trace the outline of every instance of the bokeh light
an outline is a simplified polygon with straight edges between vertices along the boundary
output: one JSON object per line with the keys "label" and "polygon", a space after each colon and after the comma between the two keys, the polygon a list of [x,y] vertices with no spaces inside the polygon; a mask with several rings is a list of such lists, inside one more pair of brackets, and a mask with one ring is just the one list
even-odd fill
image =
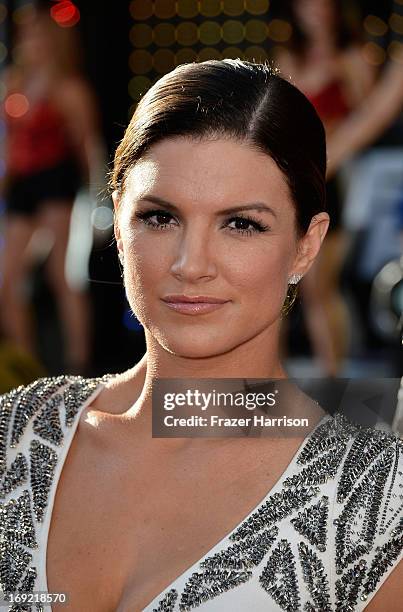
{"label": "bokeh light", "polygon": [[200,40],[204,45],[208,46],[217,44],[221,39],[221,30],[220,26],[217,22],[211,21],[205,21],[200,25],[199,30],[199,36]]}
{"label": "bokeh light", "polygon": [[210,18],[218,16],[221,12],[221,0],[201,0],[199,8],[199,11],[202,16]]}
{"label": "bokeh light", "polygon": [[362,49],[362,53],[364,60],[370,64],[375,66],[380,65],[385,61],[386,57],[386,53],[384,49],[379,45],[373,42],[368,42],[363,45]]}
{"label": "bokeh light", "polygon": [[245,58],[250,61],[263,62],[267,60],[268,58],[267,51],[266,53],[265,49],[259,46],[249,46],[245,51]]}
{"label": "bokeh light", "polygon": [[228,20],[223,24],[222,31],[222,36],[224,41],[229,44],[234,45],[238,44],[244,39],[245,35],[245,29],[243,23],[240,21],[232,20]]}
{"label": "bokeh light", "polygon": [[4,104],[5,112],[11,117],[16,118],[20,118],[28,112],[29,108],[29,103],[27,98],[25,95],[18,93],[14,93],[7,96]]}
{"label": "bokeh light", "polygon": [[388,29],[388,25],[380,17],[373,15],[367,15],[363,22],[364,28],[368,34],[372,36],[377,37],[385,35]]}
{"label": "bokeh light", "polygon": [[153,30],[149,25],[145,24],[135,24],[130,31],[130,39],[133,46],[139,48],[147,47],[152,43],[153,39]]}
{"label": "bokeh light", "polygon": [[221,52],[217,49],[213,47],[205,47],[199,52],[198,56],[198,60],[201,62],[213,59],[216,60],[221,60],[222,56]]}
{"label": "bokeh light", "polygon": [[139,49],[132,52],[129,59],[129,65],[133,73],[140,74],[140,75],[145,74],[151,71],[153,66],[153,57],[149,51]]}
{"label": "bokeh light", "polygon": [[176,0],[155,0],[154,7],[154,12],[155,16],[159,19],[170,19],[175,16],[176,12]]}
{"label": "bokeh light", "polygon": [[197,61],[197,53],[194,49],[187,47],[185,47],[181,49],[176,53],[176,59],[175,61],[176,65],[187,63],[189,63]]}
{"label": "bokeh light", "polygon": [[268,25],[268,35],[273,41],[282,43],[287,42],[290,38],[292,34],[292,28],[290,23],[284,20],[280,19],[273,19]]}
{"label": "bokeh light", "polygon": [[392,31],[398,34],[403,34],[403,15],[400,15],[396,13],[392,13],[392,14],[389,19],[389,25]]}
{"label": "bokeh light", "polygon": [[246,10],[251,14],[256,15],[261,15],[266,14],[269,8],[269,0],[246,0],[245,5]]}
{"label": "bokeh light", "polygon": [[266,23],[262,20],[253,19],[246,22],[245,27],[245,38],[249,41],[255,43],[260,43],[266,40],[268,35]]}
{"label": "bokeh light", "polygon": [[198,4],[198,0],[177,0],[177,12],[180,17],[187,19],[193,18],[197,16],[199,12]]}
{"label": "bokeh light", "polygon": [[176,29],[176,36],[177,42],[181,45],[186,46],[190,46],[195,44],[198,40],[198,28],[196,24],[192,22],[181,22]]}
{"label": "bokeh light", "polygon": [[159,23],[154,29],[154,41],[158,46],[165,47],[171,46],[175,41],[175,29],[173,25],[169,23]]}
{"label": "bokeh light", "polygon": [[160,74],[164,74],[172,70],[175,66],[175,55],[173,51],[169,49],[160,49],[155,52],[154,57],[154,67],[156,71]]}
{"label": "bokeh light", "polygon": [[223,11],[226,15],[234,17],[235,16],[240,16],[244,11],[245,7],[244,0],[223,0]]}
{"label": "bokeh light", "polygon": [[79,22],[80,18],[80,13],[78,8],[70,0],[56,2],[58,3],[50,8],[50,14],[52,18],[59,26],[64,27],[71,27],[75,25]]}
{"label": "bokeh light", "polygon": [[403,43],[399,41],[392,41],[389,45],[387,51],[390,58],[395,62],[403,64]]}
{"label": "bokeh light", "polygon": [[223,58],[233,59],[237,59],[238,58],[243,59],[244,57],[244,52],[239,48],[235,46],[229,46],[224,49],[222,53]]}
{"label": "bokeh light", "polygon": [[103,231],[110,229],[114,225],[113,212],[110,207],[101,205],[94,209],[91,215],[91,222],[94,228],[98,230]]}
{"label": "bokeh light", "polygon": [[131,16],[136,20],[145,20],[150,18],[153,14],[153,4],[152,0],[133,0],[130,3],[129,8]]}

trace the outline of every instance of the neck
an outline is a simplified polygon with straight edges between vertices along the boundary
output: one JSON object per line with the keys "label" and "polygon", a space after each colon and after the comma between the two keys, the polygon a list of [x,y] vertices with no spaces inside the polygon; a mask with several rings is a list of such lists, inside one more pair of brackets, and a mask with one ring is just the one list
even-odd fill
{"label": "neck", "polygon": [[[150,435],[152,415],[152,383],[154,378],[201,379],[238,378],[243,379],[247,378],[254,379],[289,378],[279,359],[279,323],[271,330],[254,338],[223,354],[200,358],[191,358],[170,353],[164,348],[146,331],[147,352],[142,361],[146,361],[146,369],[143,389],[139,398],[124,414],[124,418],[135,421],[135,425]],[[166,440],[172,447],[175,439]],[[178,439],[177,443],[181,444],[185,441]]]}

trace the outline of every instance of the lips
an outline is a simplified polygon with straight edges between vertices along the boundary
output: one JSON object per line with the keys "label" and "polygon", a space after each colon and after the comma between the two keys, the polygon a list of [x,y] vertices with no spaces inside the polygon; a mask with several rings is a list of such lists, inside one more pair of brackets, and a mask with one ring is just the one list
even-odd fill
{"label": "lips", "polygon": [[195,315],[206,314],[221,308],[230,301],[210,296],[196,296],[170,295],[163,298],[163,302],[171,309],[179,313],[189,315]]}
{"label": "lips", "polygon": [[171,303],[200,303],[219,304],[226,303],[228,300],[223,299],[210,296],[196,296],[174,295],[169,295],[165,297],[164,296],[163,301]]}

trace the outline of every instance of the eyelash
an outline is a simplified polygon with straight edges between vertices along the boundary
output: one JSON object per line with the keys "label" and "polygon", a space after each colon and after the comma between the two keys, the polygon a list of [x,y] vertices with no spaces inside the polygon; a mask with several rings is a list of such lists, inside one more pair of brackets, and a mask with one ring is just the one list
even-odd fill
{"label": "eyelash", "polygon": [[[150,218],[154,216],[160,216],[174,218],[169,212],[159,209],[157,210],[151,210],[143,212],[136,212],[135,216],[142,222],[156,230],[164,230],[169,227],[169,223],[159,224],[151,221]],[[247,222],[255,228],[252,230],[229,228],[230,231],[245,235],[251,235],[255,233],[262,233],[270,230],[270,227],[262,224],[254,219],[246,215],[238,215],[230,218],[228,222],[236,221],[240,219]]]}

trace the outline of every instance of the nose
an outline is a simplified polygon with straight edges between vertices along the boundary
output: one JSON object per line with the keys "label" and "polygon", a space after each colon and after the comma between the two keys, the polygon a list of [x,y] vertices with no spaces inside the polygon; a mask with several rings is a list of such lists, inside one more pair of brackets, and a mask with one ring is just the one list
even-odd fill
{"label": "nose", "polygon": [[208,235],[208,231],[203,231],[199,228],[194,227],[185,229],[178,243],[177,250],[174,257],[174,261],[171,267],[171,271],[174,276],[183,281],[194,282],[204,279],[211,279],[215,277],[217,273],[216,263],[211,255],[212,250],[211,239]]}

